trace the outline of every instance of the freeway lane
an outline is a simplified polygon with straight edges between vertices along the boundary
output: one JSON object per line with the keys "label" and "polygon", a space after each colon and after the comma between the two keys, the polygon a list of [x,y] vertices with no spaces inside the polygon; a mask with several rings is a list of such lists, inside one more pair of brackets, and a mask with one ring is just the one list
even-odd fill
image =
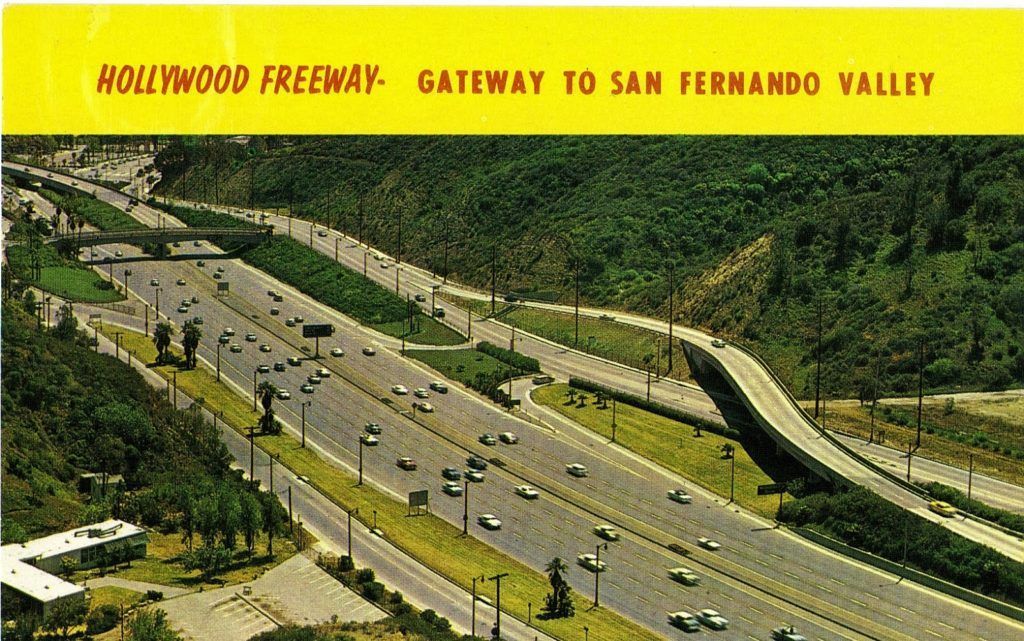
{"label": "freeway lane", "polygon": [[[814,548],[798,544],[794,544],[780,543],[774,540],[767,541],[764,539],[755,539],[754,543],[747,542],[756,550],[761,550],[760,554],[750,555],[755,557],[761,557],[761,563],[775,564],[775,561],[765,561],[770,557],[771,551],[767,557],[763,553],[766,548],[771,548],[780,547],[779,552],[774,552],[777,556],[794,560],[808,558],[803,564],[807,566],[806,568],[798,567],[799,562],[793,564],[788,568],[781,572],[785,577],[785,581],[791,581],[789,574],[793,574],[799,577],[805,571],[813,571],[810,566],[821,568],[827,567],[829,563],[835,563],[837,567],[842,569],[842,571],[851,571],[849,567],[853,565],[846,562],[842,562],[829,558],[825,554],[818,560],[814,560],[814,557],[807,557],[808,550],[814,550]],[[696,536],[706,534],[709,526],[704,521],[707,519],[722,519],[721,523],[715,523],[711,524],[710,530],[717,530],[721,532],[729,532],[731,536],[750,534],[744,532],[744,528],[749,528],[752,526],[747,522],[744,527],[739,525],[737,519],[738,517],[727,511],[719,509],[712,509],[712,506],[704,506],[707,514],[701,514],[700,520],[694,519],[697,523],[689,523],[691,531],[680,530],[680,538],[687,541],[691,541]],[[830,593],[821,588],[828,588],[832,593],[840,595],[835,597],[836,601],[844,607],[850,607],[855,609],[858,607],[854,599],[859,600],[866,594],[876,594],[878,586],[883,580],[878,578],[885,575],[876,574],[872,578],[860,579],[865,582],[864,588],[860,587],[843,588],[838,584],[836,584],[837,591],[830,588],[829,577],[826,577],[825,572],[816,576],[807,575],[809,579],[816,580],[816,584],[814,588],[809,588],[810,591],[819,592],[826,596]],[[599,476],[609,484],[618,489],[624,488],[628,491],[638,492],[638,488],[633,488],[634,481],[632,476],[614,466],[607,463],[602,459],[589,460],[595,456],[587,451],[583,453],[587,457],[584,461],[595,471],[595,477]],[[932,625],[929,621],[928,617],[924,613],[931,611],[942,611],[949,608],[935,604],[928,606],[918,607],[913,603],[914,599],[922,597],[917,596],[911,591],[907,597],[908,600],[901,600],[909,610],[915,613],[914,615],[907,614],[897,607],[889,605],[892,607],[892,616],[897,618],[893,620],[903,621],[903,617],[907,617],[912,620],[908,624],[908,629],[915,629],[915,623],[918,627],[916,629],[923,634],[925,630],[929,630],[928,625]],[[388,358],[382,358],[377,360],[385,363],[382,367],[386,368],[388,372],[388,376],[379,384],[382,391],[380,395],[387,396],[387,392],[383,391],[389,386],[390,382],[400,382],[412,386],[416,386],[415,381],[404,378],[397,378],[397,376],[420,376],[415,373],[410,374],[410,365],[405,361],[395,356],[382,351],[379,356]],[[645,505],[642,499],[646,499],[651,505],[658,504],[664,504],[664,493],[661,491],[670,485],[663,485],[648,495],[644,496],[640,496],[635,499],[630,499],[616,498],[614,504],[619,504],[634,505],[640,508],[633,515],[646,519],[650,518],[649,522],[653,523],[657,522],[657,518],[653,516],[659,513],[656,509],[652,511],[649,507]],[[495,427],[492,427],[492,421],[497,420],[490,417],[483,418],[483,423],[478,420],[476,413],[478,409],[469,408],[471,405],[487,408],[488,406],[474,398],[467,395],[468,400],[464,400],[458,404],[460,407],[455,409],[461,409],[461,404],[465,404],[467,408],[465,411],[470,412],[469,416],[472,418],[473,422],[461,427],[465,431],[465,435],[471,438],[477,433],[483,429],[478,426],[486,424],[491,431],[501,431]],[[970,615],[965,614],[960,619],[966,621],[968,627],[976,631],[977,634],[986,636],[984,638],[996,638],[1005,637],[1005,630],[1000,633],[1000,627],[998,624],[991,632],[982,630],[984,624],[982,622],[983,615],[974,614]],[[561,456],[553,457],[549,457],[550,460],[542,458],[538,457],[538,461],[529,461],[529,465],[536,463],[539,468],[542,464],[546,465],[552,468],[550,474],[552,476],[558,475],[564,478],[564,472],[562,472],[561,467],[566,462],[565,457],[565,452],[560,452]],[[304,313],[308,320],[314,320],[314,313],[324,314],[329,316],[331,312],[324,310],[317,312],[317,307],[310,301],[303,301],[294,292],[289,292],[286,296],[286,303],[298,298],[305,305],[312,305],[312,307],[304,307],[296,308],[300,311],[303,309],[312,309],[313,311]],[[170,265],[162,263],[150,263],[138,266],[138,270],[160,267],[170,270],[165,278],[169,279],[186,266],[180,265]],[[228,270],[228,278],[232,280],[232,286],[234,290],[236,286],[235,283],[240,282],[235,278],[236,270],[244,272],[253,271],[243,265],[232,263]],[[241,332],[247,331],[243,323],[249,322],[245,320],[239,320],[243,317],[237,315],[233,317],[226,317],[225,322],[230,322]],[[264,288],[265,283],[261,282],[253,291],[254,293],[246,298],[252,300],[258,300],[257,296],[266,296]],[[608,490],[603,483],[595,483],[589,490],[598,493],[607,494]],[[357,346],[369,337],[371,334],[362,330],[355,330],[358,336],[355,345]],[[148,282],[148,277],[144,276],[141,280],[138,272],[131,283],[136,284]],[[575,549],[571,548],[560,553],[569,555],[580,551],[586,551],[586,547],[582,550],[577,545]],[[524,426],[517,430],[524,438],[524,445],[527,441],[526,432],[532,428]],[[251,368],[254,361],[250,360],[248,364],[239,366],[238,369],[247,372],[251,372]],[[248,375],[239,374],[238,378],[243,382],[239,384],[244,388],[247,388]],[[557,442],[553,442],[550,447],[545,446],[545,454],[548,454],[547,449],[556,448],[562,449],[563,444]],[[865,612],[869,614],[876,614],[879,606],[874,606],[867,609],[865,605]],[[446,408],[439,402],[437,402],[439,415],[444,415]],[[845,576],[829,572],[828,574],[835,577],[840,581],[845,581]],[[659,574],[659,570],[663,570],[666,566],[662,565],[661,568],[656,568],[649,573],[653,576]],[[393,474],[398,471],[393,469],[393,459],[387,461],[387,465]],[[293,309],[285,310],[284,305],[281,305],[283,315],[287,315],[295,312]],[[621,567],[618,560],[614,560],[613,571],[609,573],[609,577],[613,574],[615,568]],[[421,385],[435,375],[428,373],[419,384]],[[886,602],[891,601],[890,595],[886,595],[878,600]],[[446,454],[442,459],[451,462],[455,462],[459,459],[450,460],[450,454]],[[351,360],[354,354],[352,349],[349,349],[350,355],[341,361]],[[588,520],[583,527],[584,532],[594,522]],[[206,275],[206,282],[212,290],[213,281]],[[737,542],[736,549],[741,550],[745,549],[746,545]],[[189,283],[198,282],[191,273],[188,277]],[[749,562],[749,558],[741,556],[742,552],[738,556],[740,561]],[[344,407],[344,403],[351,401],[352,399],[346,397],[338,407]],[[615,598],[615,591],[606,587],[611,593],[608,598],[611,599]],[[507,503],[508,499],[504,497],[499,497],[499,506],[502,502]],[[760,620],[764,618],[756,614],[750,617],[755,620]],[[632,461],[628,461],[624,466],[627,471],[632,464]],[[296,388],[297,381],[293,380],[291,384],[294,392]],[[583,590],[587,589],[587,581],[583,579]],[[757,568],[761,565],[757,563],[755,558],[752,565]],[[206,312],[206,308],[201,304],[203,314],[209,316]],[[895,599],[904,599],[903,595],[898,596],[892,595]],[[314,420],[318,421],[322,418],[311,417],[311,424]],[[461,521],[461,514],[457,514],[456,521]],[[168,280],[164,280],[166,289],[167,284],[174,281]],[[293,353],[296,349],[293,347],[286,353]],[[248,343],[245,345],[246,352],[250,351]],[[505,416],[493,409],[491,409],[499,416]],[[261,317],[260,321],[269,319],[271,317]],[[354,433],[351,434],[352,443],[354,446]],[[968,630],[962,630],[959,634],[962,636]],[[319,390],[314,396],[318,398],[321,392]],[[729,615],[728,608],[723,608],[724,612]],[[280,353],[279,348],[275,347],[275,353]],[[789,545],[791,549],[784,549],[784,545]],[[453,412],[453,419],[457,418],[456,412]],[[331,421],[332,417],[329,413],[327,420]],[[815,551],[814,554],[821,555],[821,551]],[[547,560],[541,557],[540,564]],[[280,331],[284,332],[291,331],[280,328]],[[667,527],[678,526],[678,524],[671,524]],[[928,599],[935,598],[930,596],[925,599],[926,604]],[[205,303],[209,298],[201,298]],[[244,318],[248,319],[252,315],[246,315]],[[447,405],[449,399],[445,399],[445,405]],[[774,573],[780,574],[777,568]],[[863,573],[863,570],[858,570],[854,573],[860,572]],[[610,586],[613,579],[609,578]],[[316,413],[311,409],[311,415]],[[916,614],[917,619],[916,624],[914,620]],[[734,553],[729,549],[729,554]],[[164,298],[166,302],[170,298]],[[600,469],[600,475],[596,473]],[[696,503],[694,507],[700,507]],[[501,515],[503,519],[508,517]],[[589,539],[594,540],[591,535]],[[777,616],[784,616],[783,613]],[[278,289],[283,289],[279,285]],[[301,339],[293,339],[299,340],[301,345]],[[614,559],[614,557],[609,557],[609,559]],[[390,374],[394,371],[395,375]],[[783,538],[780,534],[779,539]],[[233,296],[231,300],[236,299]],[[358,425],[352,427],[358,428]],[[432,440],[427,443],[433,443]],[[632,510],[626,509],[632,513]],[[582,538],[586,540],[587,536]],[[545,460],[549,461],[544,464]],[[332,405],[336,404],[332,401]],[[868,575],[872,575],[869,571]],[[760,609],[764,609],[754,605]],[[601,467],[603,464],[605,468]],[[487,481],[490,483],[491,479]]]}

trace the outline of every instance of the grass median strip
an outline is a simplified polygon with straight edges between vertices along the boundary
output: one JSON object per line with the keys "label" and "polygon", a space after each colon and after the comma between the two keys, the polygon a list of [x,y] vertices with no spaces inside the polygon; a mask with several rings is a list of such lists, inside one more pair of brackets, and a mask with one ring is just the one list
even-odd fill
{"label": "grass median strip", "polygon": [[[723,497],[729,497],[732,460],[723,457],[723,446],[728,445],[734,447],[735,469],[735,502],[762,516],[774,518],[778,505],[778,496],[758,496],[756,492],[757,485],[772,483],[786,478],[773,478],[779,474],[769,475],[744,447],[743,443],[705,431],[697,439],[692,426],[639,409],[624,403],[616,403],[616,443],[674,472]],[[567,384],[557,384],[540,387],[531,392],[536,403],[552,408],[564,416],[607,438],[611,438],[612,407],[599,405],[588,394],[588,402],[581,408],[577,402],[569,402]]]}
{"label": "grass median strip", "polygon": [[[502,609],[525,621],[530,607],[538,614],[550,587],[545,575],[491,547],[473,536],[461,536],[461,529],[434,515],[409,517],[406,504],[368,485],[357,486],[353,477],[337,469],[286,434],[274,436],[257,436],[257,442],[264,451],[277,458],[296,475],[307,477],[312,485],[345,510],[359,509],[357,519],[365,525],[372,523],[375,513],[377,526],[387,539],[421,563],[468,590],[473,577],[510,573],[502,582]],[[542,620],[534,618],[535,626],[547,634],[563,639],[575,639],[584,625],[590,628],[590,636],[596,641],[611,640],[652,641],[663,637],[605,608],[588,610],[586,597],[576,593],[576,616],[568,619]],[[249,404],[204,368],[178,372],[177,382],[182,392],[204,403],[211,411],[222,411],[225,422],[240,433],[247,434],[247,426],[254,424],[257,416]],[[150,339],[138,333],[116,328],[121,334],[121,345],[146,362],[154,361],[157,353]],[[494,600],[493,582],[478,584],[478,593]],[[160,366],[152,369],[165,378],[170,378],[174,366]],[[108,326],[103,334],[114,331]]]}

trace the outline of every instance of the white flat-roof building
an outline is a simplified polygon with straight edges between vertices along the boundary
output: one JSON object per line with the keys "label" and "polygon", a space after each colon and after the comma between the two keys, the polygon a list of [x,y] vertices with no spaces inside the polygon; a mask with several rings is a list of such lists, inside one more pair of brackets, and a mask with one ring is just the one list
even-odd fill
{"label": "white flat-roof building", "polygon": [[127,522],[114,519],[39,538],[25,543],[3,545],[0,549],[0,582],[5,593],[13,590],[45,619],[55,604],[66,599],[84,600],[84,589],[55,575],[61,571],[61,561],[65,556],[75,560],[77,569],[87,569],[103,563],[108,564],[145,556],[148,540],[145,530]]}

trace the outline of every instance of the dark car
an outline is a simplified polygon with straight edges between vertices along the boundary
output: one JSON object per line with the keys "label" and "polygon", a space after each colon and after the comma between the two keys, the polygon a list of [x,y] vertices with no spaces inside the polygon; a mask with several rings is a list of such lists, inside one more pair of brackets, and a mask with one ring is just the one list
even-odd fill
{"label": "dark car", "polygon": [[462,477],[461,471],[459,469],[452,467],[444,467],[441,473],[443,478],[454,481],[460,480]]}
{"label": "dark car", "polygon": [[478,456],[473,455],[466,459],[467,466],[475,470],[486,470],[488,465],[486,460]]}

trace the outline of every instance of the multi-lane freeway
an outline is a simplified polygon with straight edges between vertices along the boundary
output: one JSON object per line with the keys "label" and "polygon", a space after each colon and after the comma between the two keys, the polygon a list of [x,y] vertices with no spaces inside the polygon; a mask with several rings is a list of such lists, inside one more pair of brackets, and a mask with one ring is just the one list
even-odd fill
{"label": "multi-lane freeway", "polygon": [[[437,414],[413,419],[396,409],[411,409],[409,398],[391,395],[390,386],[424,387],[438,376],[394,352],[389,341],[240,262],[210,258],[202,269],[193,262],[133,262],[130,288],[152,305],[161,288],[165,315],[182,298],[199,297],[187,316],[203,315],[207,332],[199,355],[211,364],[217,360],[214,336],[227,326],[235,328],[240,353],[221,348],[222,376],[247,394],[257,365],[275,363],[310,347],[296,328],[285,327],[284,319],[298,314],[311,321],[332,322],[342,330],[329,347],[340,346],[347,355],[317,363],[333,372],[308,395],[297,392],[312,370],[312,362],[267,375],[275,384],[292,390],[294,400],[280,403],[279,413],[294,427],[299,424],[299,401],[308,400],[307,437],[344,465],[354,466],[362,424],[373,421],[384,427],[380,445],[364,455],[371,481],[399,494],[422,487],[432,488],[434,512],[461,527],[461,501],[440,495],[441,467],[460,466],[471,451],[501,458],[508,471],[487,470],[485,482],[471,486],[472,513],[494,512],[504,522],[501,530],[492,533],[474,526],[474,535],[539,569],[555,555],[572,560],[601,542],[590,531],[599,522],[618,524],[625,537],[601,556],[610,565],[602,580],[602,603],[663,634],[672,634],[663,617],[666,611],[715,607],[731,619],[733,631],[760,639],[774,623],[792,622],[815,638],[1016,638],[1023,630],[1015,623],[823,551],[741,511],[724,508],[717,498],[689,487],[695,503],[684,506],[667,501],[665,492],[682,484],[674,475],[570,430],[555,430],[518,420],[451,384],[452,393],[431,397]],[[591,377],[604,366],[621,378],[625,369],[529,338],[528,345],[554,350],[553,360],[576,362]],[[705,577],[700,588],[686,588],[667,579],[666,568],[688,564]],[[520,435],[519,445],[488,448],[475,441],[481,431],[501,432],[509,429]],[[583,599],[592,592],[592,574],[575,567],[569,578]],[[542,491],[538,501],[518,500],[512,488],[526,481]],[[576,480],[564,474],[566,463],[582,463],[590,469],[590,477]],[[719,539],[724,548],[715,553],[696,548],[695,540],[703,535]],[[213,274],[219,265],[232,295],[217,299]],[[401,471],[393,464],[399,456],[415,456],[420,466],[416,472]],[[270,288],[285,294],[280,316],[270,316]],[[147,224],[155,224],[162,214],[144,206],[132,212]],[[98,187],[98,197],[123,205],[128,198]],[[668,542],[683,545],[693,556],[686,561],[665,547]],[[502,330],[490,322],[474,323],[475,333]],[[671,396],[678,398],[688,387],[664,383]],[[377,356],[362,356],[361,348],[377,343]],[[248,331],[258,335],[254,343],[241,340]],[[118,249],[132,257],[131,247]],[[184,316],[169,312],[179,323]],[[258,351],[263,342],[271,352]]]}

